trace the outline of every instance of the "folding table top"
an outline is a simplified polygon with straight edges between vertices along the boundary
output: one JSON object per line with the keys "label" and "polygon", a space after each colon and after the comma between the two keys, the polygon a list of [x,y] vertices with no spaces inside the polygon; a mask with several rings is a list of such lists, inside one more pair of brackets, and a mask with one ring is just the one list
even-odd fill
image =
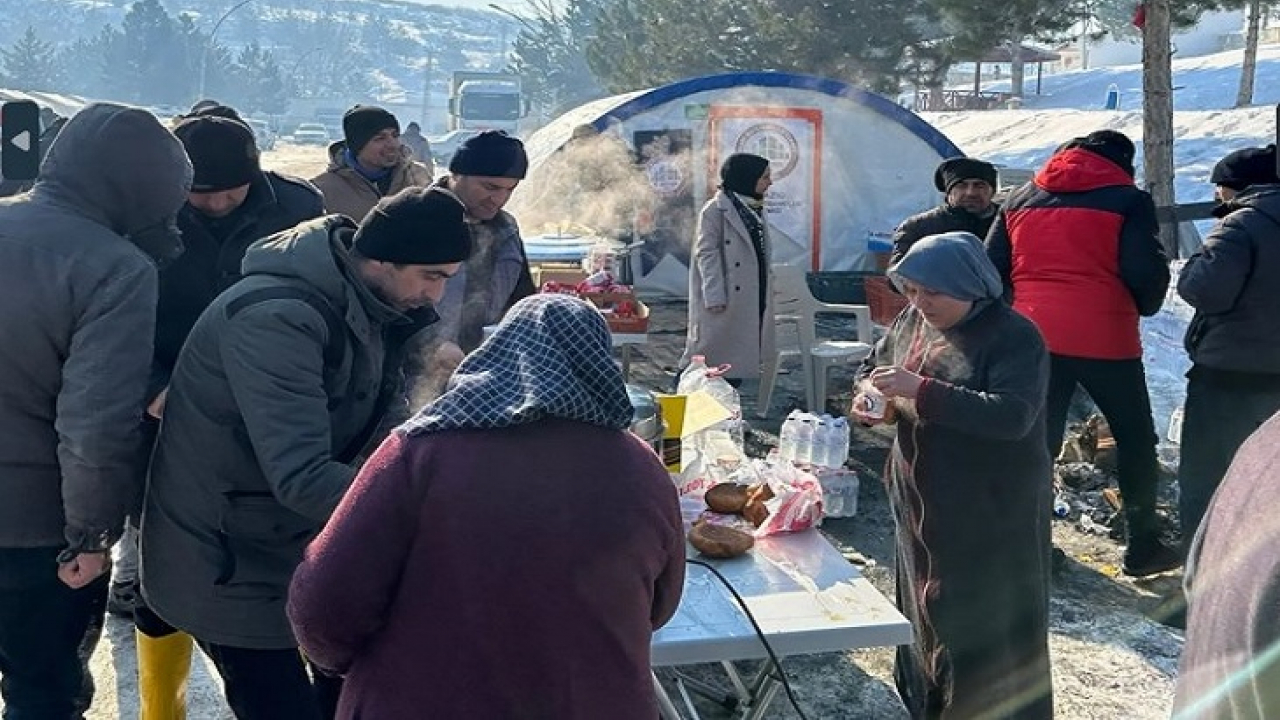
{"label": "folding table top", "polygon": [[[867,647],[901,645],[912,641],[910,622],[815,529],[802,532],[760,539],[747,555],[728,560],[710,561],[741,594],[778,656],[828,652]],[[766,658],[767,653],[741,609],[725,586],[704,567],[689,565],[681,604],[674,618],[653,636],[651,663],[655,667]],[[703,559],[690,547],[690,557]]]}

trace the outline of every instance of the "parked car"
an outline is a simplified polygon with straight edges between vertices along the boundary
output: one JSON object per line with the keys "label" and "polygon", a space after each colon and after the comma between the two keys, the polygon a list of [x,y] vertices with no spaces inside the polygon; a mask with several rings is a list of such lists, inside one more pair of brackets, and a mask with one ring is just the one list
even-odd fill
{"label": "parked car", "polygon": [[470,129],[459,129],[451,131],[439,136],[426,137],[430,145],[433,157],[438,167],[446,167],[459,146],[468,139],[479,134],[480,130]]}
{"label": "parked car", "polygon": [[267,122],[256,118],[245,118],[246,123],[250,126],[254,134],[256,143],[260,151],[268,151],[274,148],[276,140],[276,134]]}
{"label": "parked car", "polygon": [[330,136],[329,132],[323,124],[315,123],[301,123],[295,130],[292,137],[294,142],[298,144],[323,145],[327,145],[330,141]]}

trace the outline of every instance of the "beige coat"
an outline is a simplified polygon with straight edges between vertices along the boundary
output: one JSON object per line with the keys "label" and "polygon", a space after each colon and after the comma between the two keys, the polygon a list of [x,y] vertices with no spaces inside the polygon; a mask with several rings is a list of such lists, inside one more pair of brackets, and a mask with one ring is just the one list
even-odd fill
{"label": "beige coat", "polygon": [[[330,147],[330,165],[326,171],[310,181],[323,193],[326,212],[346,215],[359,223],[382,196],[377,186],[348,166],[345,160],[345,143],[339,142]],[[430,169],[405,157],[393,171],[393,177],[387,195],[392,195],[410,186],[429,186],[433,179]]]}
{"label": "beige coat", "polygon": [[[758,263],[748,230],[729,197],[721,190],[705,204],[700,214],[696,239],[691,256],[688,332],[683,366],[695,355],[704,355],[709,365],[729,364],[733,367],[726,375],[732,378],[755,379],[759,377],[762,358],[774,352],[774,320],[771,294],[762,320],[759,313]],[[766,221],[765,256],[769,258],[771,252]],[[722,304],[726,309],[720,313],[710,313],[707,308]]]}

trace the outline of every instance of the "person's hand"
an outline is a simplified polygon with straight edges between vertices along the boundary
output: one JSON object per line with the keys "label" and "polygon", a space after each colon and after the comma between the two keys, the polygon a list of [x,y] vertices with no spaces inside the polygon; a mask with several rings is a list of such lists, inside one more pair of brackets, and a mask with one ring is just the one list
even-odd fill
{"label": "person's hand", "polygon": [[721,314],[726,310],[727,306],[725,305],[714,305],[707,308],[708,312],[715,314]]}
{"label": "person's hand", "polygon": [[870,375],[870,380],[873,387],[888,398],[900,397],[911,400],[916,399],[920,387],[925,379],[917,374],[896,366],[876,368]]}
{"label": "person's hand", "polygon": [[146,409],[147,414],[159,421],[163,415],[167,399],[167,385],[151,402]]}
{"label": "person's hand", "polygon": [[68,562],[59,564],[57,575],[60,580],[71,589],[79,589],[86,586],[104,574],[110,567],[109,554],[104,551],[78,554]]}

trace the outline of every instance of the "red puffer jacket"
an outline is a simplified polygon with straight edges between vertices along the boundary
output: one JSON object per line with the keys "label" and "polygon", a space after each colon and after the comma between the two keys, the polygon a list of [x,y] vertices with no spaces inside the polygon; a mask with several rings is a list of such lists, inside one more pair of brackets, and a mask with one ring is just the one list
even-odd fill
{"label": "red puffer jacket", "polygon": [[1134,185],[1133,177],[1106,158],[1082,148],[1071,148],[1053,155],[1034,179],[1010,195],[987,238],[988,254],[1000,272],[1016,309],[1037,324],[1052,354],[1083,358],[1117,360],[1141,358],[1138,315],[1151,316],[1160,309],[1170,280],[1168,262],[1158,241],[1156,215],[1151,196]]}

